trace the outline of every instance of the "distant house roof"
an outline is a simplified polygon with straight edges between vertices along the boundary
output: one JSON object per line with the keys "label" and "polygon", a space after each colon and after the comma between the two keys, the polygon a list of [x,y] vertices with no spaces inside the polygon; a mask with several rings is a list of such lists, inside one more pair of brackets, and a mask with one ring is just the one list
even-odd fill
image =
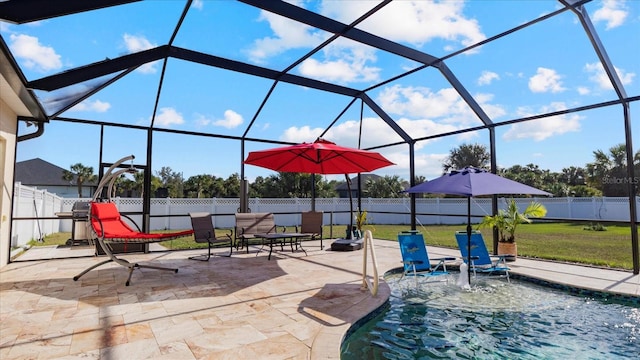
{"label": "distant house roof", "polygon": [[[354,191],[359,189],[358,184],[358,176],[362,176],[362,187],[366,187],[367,182],[370,178],[373,181],[375,181],[380,178],[382,178],[378,175],[372,174],[361,174],[351,178],[351,190]],[[346,181],[335,187],[335,190],[340,192],[341,191],[348,191],[348,187]]]}
{"label": "distant house roof", "polygon": [[[65,169],[38,158],[15,163],[15,181],[30,186],[74,186],[76,185],[75,181],[71,182],[63,180],[63,173]],[[95,186],[98,184],[95,182],[86,182],[85,185],[91,186]]]}

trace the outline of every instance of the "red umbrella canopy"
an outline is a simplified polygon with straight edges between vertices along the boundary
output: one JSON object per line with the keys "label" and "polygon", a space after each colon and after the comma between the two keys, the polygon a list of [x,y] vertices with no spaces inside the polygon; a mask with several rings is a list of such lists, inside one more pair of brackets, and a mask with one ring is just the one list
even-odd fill
{"label": "red umbrella canopy", "polygon": [[250,152],[244,163],[258,166],[281,172],[293,172],[319,174],[342,174],[368,172],[394,164],[377,152],[339,146],[332,142],[320,138],[313,142],[259,151]]}

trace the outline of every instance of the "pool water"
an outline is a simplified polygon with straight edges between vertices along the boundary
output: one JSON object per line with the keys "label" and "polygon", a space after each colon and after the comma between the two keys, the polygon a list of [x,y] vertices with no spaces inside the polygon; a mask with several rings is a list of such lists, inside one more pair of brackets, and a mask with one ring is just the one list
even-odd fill
{"label": "pool water", "polygon": [[479,277],[472,280],[472,288],[466,290],[456,285],[456,276],[451,274],[446,282],[426,282],[424,278],[392,276],[387,278],[391,291],[388,307],[350,333],[342,344],[341,359],[558,359],[640,359],[640,305],[636,302],[580,296],[513,278],[509,284],[503,277]]}

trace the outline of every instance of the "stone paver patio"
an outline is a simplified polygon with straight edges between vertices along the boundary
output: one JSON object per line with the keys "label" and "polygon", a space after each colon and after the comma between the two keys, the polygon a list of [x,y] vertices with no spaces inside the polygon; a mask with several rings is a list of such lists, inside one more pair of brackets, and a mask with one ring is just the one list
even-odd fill
{"label": "stone paver patio", "polygon": [[[127,255],[126,259],[150,261],[154,264],[180,268],[178,273],[148,269],[134,270],[131,286],[124,286],[128,269],[111,263],[90,272],[75,282],[72,277],[102,258],[86,257],[13,262],[0,270],[0,359],[147,359],[339,359],[341,339],[352,324],[383,304],[389,296],[389,288],[381,280],[379,292],[375,297],[362,287],[363,251],[335,252],[320,249],[319,242],[307,242],[308,257],[301,252],[276,251],[269,262],[266,252],[236,253],[231,257],[214,257],[208,263],[187,259],[203,251],[156,252]],[[640,276],[626,272],[537,261],[520,258],[509,265],[515,273],[586,288],[636,296],[640,296]],[[386,271],[401,266],[397,242],[376,240],[374,244],[381,278]],[[458,255],[457,250],[428,247],[431,257]],[[38,256],[32,248],[23,256]],[[367,272],[373,273],[370,263]]]}

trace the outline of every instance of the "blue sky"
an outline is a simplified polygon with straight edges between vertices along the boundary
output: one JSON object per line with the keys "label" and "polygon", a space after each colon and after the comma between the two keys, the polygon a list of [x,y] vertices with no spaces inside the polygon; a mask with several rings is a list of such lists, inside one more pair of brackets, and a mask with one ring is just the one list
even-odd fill
{"label": "blue sky", "polygon": [[[298,143],[312,141],[336,120],[324,137],[341,145],[366,148],[401,140],[374,112],[364,106],[361,125],[359,101],[338,117],[352,99],[280,82],[252,124],[253,119],[274,82],[179,60],[169,59],[155,122],[156,127],[230,136],[243,136]],[[515,33],[445,60],[446,64],[494,123],[617,99],[578,18],[569,11]],[[28,80],[34,80],[79,66],[167,44],[186,1],[153,0],[21,25],[0,22],[0,31]],[[525,1],[487,0],[435,1],[394,1],[357,28],[440,58],[561,8],[558,1],[545,0]],[[237,2],[222,1],[194,1],[173,45],[281,71],[332,35]],[[570,166],[583,166],[594,159],[591,152],[624,142],[624,126],[621,106],[612,106],[498,128],[496,134],[499,167],[533,163],[555,172]],[[414,139],[481,125],[480,121],[437,69],[428,68],[366,92]],[[419,66],[414,62],[343,38],[330,44],[294,68],[291,73],[362,90]],[[277,146],[247,141],[244,155],[237,140],[159,133],[153,139],[153,172],[166,165],[186,177],[205,173],[223,177],[240,172],[240,163],[249,151]],[[151,118],[163,62],[154,62],[143,66],[59,116],[124,124],[148,126]],[[595,0],[584,5],[629,96],[640,96],[640,0]],[[64,168],[79,162],[98,170],[100,127],[51,121],[40,138],[18,144],[17,161],[39,157]],[[416,173],[429,179],[441,175],[442,163],[451,149],[465,143],[490,144],[487,130],[420,142],[416,146]],[[106,128],[103,161],[111,162],[130,154],[145,162],[146,131]],[[376,1],[293,1],[299,6],[348,24],[376,5]],[[406,145],[378,150],[397,165],[375,171],[379,175],[396,175],[408,180],[409,157]],[[52,111],[57,105],[54,99],[64,98],[96,82],[91,82],[52,93],[36,92]],[[640,104],[631,104],[632,131],[635,151],[640,145]],[[249,180],[274,173],[268,170],[246,165],[244,174]],[[358,145],[360,126],[364,135]],[[23,127],[21,135],[34,129]]]}

